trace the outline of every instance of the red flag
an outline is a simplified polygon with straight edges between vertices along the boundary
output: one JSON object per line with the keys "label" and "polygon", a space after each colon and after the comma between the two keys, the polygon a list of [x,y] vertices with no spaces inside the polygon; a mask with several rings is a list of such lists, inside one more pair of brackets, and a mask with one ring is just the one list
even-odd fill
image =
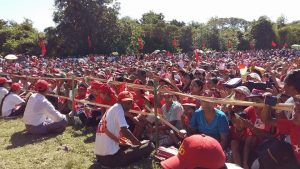
{"label": "red flag", "polygon": [[196,49],[195,52],[195,60],[198,64],[199,59],[199,55]]}
{"label": "red flag", "polygon": [[177,41],[175,37],[174,36],[172,43],[174,48],[177,48]]}
{"label": "red flag", "polygon": [[250,49],[254,49],[255,47],[253,42],[250,42],[249,45]]}
{"label": "red flag", "polygon": [[272,41],[271,45],[273,46],[271,47],[276,47],[277,46],[276,42]]}
{"label": "red flag", "polygon": [[139,48],[142,49],[144,48],[144,45],[141,37],[139,37],[138,40]]}
{"label": "red flag", "polygon": [[88,47],[91,48],[92,47],[92,43],[90,35],[89,34],[87,38],[88,42]]}
{"label": "red flag", "polygon": [[206,49],[206,42],[204,42],[206,41],[202,42],[202,49]]}
{"label": "red flag", "polygon": [[287,48],[288,47],[288,43],[286,41],[283,45],[283,48]]}
{"label": "red flag", "polygon": [[43,39],[41,40],[39,40],[39,47],[40,47],[42,52],[42,56],[45,56],[46,52],[46,47]]}

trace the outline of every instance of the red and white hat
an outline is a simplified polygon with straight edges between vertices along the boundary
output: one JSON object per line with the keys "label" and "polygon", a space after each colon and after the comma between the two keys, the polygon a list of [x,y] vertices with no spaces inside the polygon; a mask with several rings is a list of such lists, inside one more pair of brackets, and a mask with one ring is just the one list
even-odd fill
{"label": "red and white hat", "polygon": [[209,136],[199,135],[192,135],[192,136],[185,138],[179,149],[177,156],[174,156],[166,160],[161,162],[161,166],[165,169],[193,169],[198,167],[205,168],[216,169],[221,168],[225,166],[225,155],[223,150],[219,142],[213,138]]}

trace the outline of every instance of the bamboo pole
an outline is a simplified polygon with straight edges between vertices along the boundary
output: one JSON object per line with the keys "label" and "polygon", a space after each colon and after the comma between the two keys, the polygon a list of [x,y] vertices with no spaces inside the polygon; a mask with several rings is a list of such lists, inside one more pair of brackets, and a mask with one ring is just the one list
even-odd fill
{"label": "bamboo pole", "polygon": [[72,112],[74,112],[74,108],[75,102],[74,104],[75,100],[75,78],[73,74],[72,79]]}
{"label": "bamboo pole", "polygon": [[158,95],[158,83],[156,80],[154,83],[154,106],[155,122],[155,126],[156,142],[156,150],[159,146],[159,135],[158,122],[157,113],[158,115],[157,111]]}
{"label": "bamboo pole", "polygon": [[[189,97],[209,102],[219,104],[226,104],[242,106],[247,106],[264,107],[265,105],[266,104],[237,100],[233,100],[226,98],[213,98],[201,96],[192,95],[178,92],[164,90],[160,90],[160,92],[172,93],[173,94],[186,97]],[[292,104],[280,103],[272,107],[273,109],[287,111],[293,111],[293,109],[294,105]],[[126,83],[126,86],[132,88],[144,90],[149,91],[154,91],[154,89],[148,86],[141,85],[129,83]],[[69,80],[73,78],[58,78],[38,77],[22,76],[18,75],[10,75],[11,76],[26,78],[31,79],[48,79],[65,80]],[[101,81],[102,82],[107,82],[107,80],[105,79],[101,79],[92,77],[88,77],[88,78]],[[118,85],[124,82],[110,81],[109,83]],[[83,79],[83,77],[77,77],[74,79],[79,80]],[[10,74],[0,74],[3,75],[8,75]]]}

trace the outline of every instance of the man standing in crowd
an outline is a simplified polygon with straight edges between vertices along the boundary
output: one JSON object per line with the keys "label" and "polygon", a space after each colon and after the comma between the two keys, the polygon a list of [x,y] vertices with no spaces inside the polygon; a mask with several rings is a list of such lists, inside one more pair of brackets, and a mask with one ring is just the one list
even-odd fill
{"label": "man standing in crowd", "polygon": [[38,80],[35,86],[37,93],[32,94],[29,98],[27,105],[25,109],[24,115],[23,119],[27,130],[29,133],[36,134],[40,134],[59,133],[64,131],[66,126],[67,126],[67,120],[66,115],[61,114],[60,112],[55,109],[55,108],[45,97],[49,89],[49,85],[47,81],[43,80]]}
{"label": "man standing in crowd", "polygon": [[[127,91],[122,91],[118,96],[118,103],[114,104],[104,115],[102,119],[99,124],[96,135],[95,149],[95,153],[98,161],[102,166],[113,167],[125,166],[144,157],[149,155],[154,149],[154,144],[147,142],[140,142],[131,132],[128,128],[128,125],[125,119],[125,115],[129,113],[129,110],[133,108],[133,97],[131,93]],[[122,140],[127,140],[125,144],[120,142]]]}

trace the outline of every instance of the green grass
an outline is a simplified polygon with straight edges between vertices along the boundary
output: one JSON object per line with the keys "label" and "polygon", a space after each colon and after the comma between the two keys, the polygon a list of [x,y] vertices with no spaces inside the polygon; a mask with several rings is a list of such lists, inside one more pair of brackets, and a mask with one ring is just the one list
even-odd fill
{"label": "green grass", "polygon": [[[58,135],[36,136],[28,134],[25,130],[25,127],[21,119],[8,120],[0,119],[0,168],[3,169],[95,169],[101,167],[95,163],[94,144],[95,137],[93,133],[83,129],[75,131],[72,127],[68,127],[64,133]],[[143,168],[149,169],[152,168],[160,168],[157,162],[150,157],[150,158],[142,160],[127,167],[125,169],[136,168],[136,169]]]}

